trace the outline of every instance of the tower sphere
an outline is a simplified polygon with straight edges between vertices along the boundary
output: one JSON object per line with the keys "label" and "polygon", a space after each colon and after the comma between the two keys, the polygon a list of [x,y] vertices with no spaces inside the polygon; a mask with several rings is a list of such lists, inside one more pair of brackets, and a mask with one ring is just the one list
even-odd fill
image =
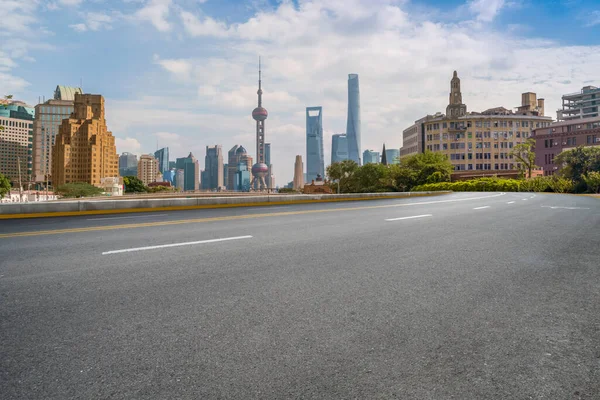
{"label": "tower sphere", "polygon": [[267,119],[268,115],[268,113],[266,109],[262,107],[258,107],[253,110],[252,115],[253,119],[257,121],[263,121]]}
{"label": "tower sphere", "polygon": [[268,172],[268,167],[266,164],[262,163],[257,163],[253,165],[252,170],[252,174],[259,177],[265,177]]}

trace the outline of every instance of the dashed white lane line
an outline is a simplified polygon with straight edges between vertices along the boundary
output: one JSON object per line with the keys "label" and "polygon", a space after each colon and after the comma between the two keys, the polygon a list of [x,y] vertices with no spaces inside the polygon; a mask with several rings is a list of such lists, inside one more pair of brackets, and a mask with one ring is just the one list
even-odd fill
{"label": "dashed white lane line", "polygon": [[224,241],[228,241],[253,238],[249,235],[246,236],[242,236],[223,238],[189,242],[176,243],[143,247],[124,249],[108,251],[102,253],[102,255],[105,255],[121,253],[142,251],[149,250],[164,248],[184,246],[202,244],[220,242]]}
{"label": "dashed white lane line", "polygon": [[385,219],[385,221],[395,221],[402,220],[419,218],[430,217],[433,215],[431,214],[423,214],[425,215],[420,215],[403,217],[395,218]]}
{"label": "dashed white lane line", "polygon": [[99,221],[104,220],[125,219],[135,219],[140,218],[159,217],[166,216],[169,214],[152,214],[148,215],[139,215],[133,216],[117,217],[113,217],[95,218],[85,219],[88,221]]}
{"label": "dashed white lane line", "polygon": [[542,208],[559,209],[566,209],[570,210],[581,209],[589,209],[591,208],[583,207],[575,207],[557,206],[541,206]]}
{"label": "dashed white lane line", "polygon": [[472,209],[477,210],[483,209],[490,208],[490,206],[482,206],[480,207],[476,207]]}
{"label": "dashed white lane line", "polygon": [[507,204],[513,204],[516,202],[514,201],[509,201],[511,202],[507,202]]}
{"label": "dashed white lane line", "polygon": [[526,198],[521,199],[524,201],[525,201],[529,200]]}

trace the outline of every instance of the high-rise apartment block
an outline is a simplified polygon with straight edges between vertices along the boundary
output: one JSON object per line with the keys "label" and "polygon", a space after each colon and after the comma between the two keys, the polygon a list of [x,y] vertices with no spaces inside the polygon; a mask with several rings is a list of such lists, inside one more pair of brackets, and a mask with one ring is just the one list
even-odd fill
{"label": "high-rise apartment block", "polygon": [[591,118],[600,116],[599,110],[600,102],[600,88],[593,86],[584,86],[580,92],[567,94],[562,96],[562,110],[557,110],[557,117],[558,121],[566,121],[576,119]]}
{"label": "high-rise apartment block", "polygon": [[215,145],[214,147],[206,146],[205,167],[204,174],[202,179],[203,183],[203,188],[212,190],[217,189],[221,189],[223,186],[223,158],[221,145]]}
{"label": "high-rise apartment block", "polygon": [[600,116],[589,118],[576,118],[565,121],[560,121],[543,128],[535,129],[532,136],[536,139],[535,149],[536,159],[535,164],[543,169],[543,175],[554,175],[560,166],[554,165],[554,158],[563,151],[573,149],[579,146],[600,146]]}
{"label": "high-rise apartment block", "polygon": [[520,166],[511,154],[515,145],[523,142],[531,136],[532,130],[549,126],[553,119],[539,114],[543,111],[543,98],[541,103],[535,99],[535,93],[523,93],[521,106],[514,112],[503,107],[495,107],[482,112],[467,112],[467,107],[462,101],[462,95],[460,89],[460,81],[455,70],[451,81],[450,102],[447,109],[447,115],[428,116],[418,122],[422,125],[424,150],[444,153],[453,164],[456,177],[464,177],[488,175],[517,176]]}
{"label": "high-rise apartment block", "polygon": [[364,150],[362,158],[363,158],[363,162],[365,165],[370,163],[374,164],[378,164],[380,161],[380,152],[378,152],[371,150]]}
{"label": "high-rise apartment block", "polygon": [[141,154],[138,164],[137,171],[137,176],[146,186],[150,183],[157,181],[157,175],[159,175],[159,161],[151,154]]}
{"label": "high-rise apartment block", "polygon": [[170,148],[166,147],[158,150],[154,153],[154,157],[158,160],[158,168],[160,173],[164,175],[167,170],[168,172],[169,168],[169,149]]}
{"label": "high-rise apartment block", "polygon": [[128,176],[137,176],[138,168],[138,160],[136,155],[128,152],[123,152],[119,157],[119,175],[123,177]]}
{"label": "high-rise apartment block", "polygon": [[324,164],[323,141],[322,107],[306,107],[306,140],[307,162],[307,173],[309,181],[317,178],[317,175],[324,176]]}
{"label": "high-rise apartment block", "polygon": [[64,119],[60,125],[52,155],[52,181],[55,186],[73,182],[86,182],[100,187],[102,178],[111,177],[118,177],[118,157],[115,144],[115,139],[111,132],[107,130],[105,115],[104,99],[101,95],[83,94],[76,93],[74,97],[74,110],[69,119]]}
{"label": "high-rise apartment block", "polygon": [[0,105],[0,124],[3,128],[0,132],[0,172],[8,178],[14,185],[18,184],[20,178],[22,184],[32,181],[33,169],[33,131],[34,109],[19,101],[11,101],[4,104]]}
{"label": "high-rise apartment block", "polygon": [[361,128],[360,105],[360,100],[359,79],[358,74],[348,74],[348,102],[347,125],[346,132],[348,144],[348,159],[355,161],[359,165],[361,165]]}
{"label": "high-rise apartment block", "polygon": [[331,159],[331,163],[340,162],[344,160],[348,159],[348,142],[346,134],[334,134],[332,136]]}
{"label": "high-rise apartment block", "polygon": [[293,186],[292,184],[293,189],[298,190],[302,189],[304,186],[304,174],[303,170],[304,170],[303,164],[302,157],[301,155],[296,155],[294,167],[294,169]]}
{"label": "high-rise apartment block", "polygon": [[34,180],[37,182],[51,182],[52,150],[55,143],[55,138],[63,119],[68,119],[73,111],[74,107],[74,97],[76,93],[82,94],[81,88],[64,86],[60,85],[56,87],[53,98],[35,106],[35,118],[33,124],[33,135],[34,139],[33,154],[33,168]]}
{"label": "high-rise apartment block", "polygon": [[236,169],[234,183],[234,191],[245,192],[249,192],[251,185],[251,174],[248,168],[248,162],[243,161],[238,164]]}

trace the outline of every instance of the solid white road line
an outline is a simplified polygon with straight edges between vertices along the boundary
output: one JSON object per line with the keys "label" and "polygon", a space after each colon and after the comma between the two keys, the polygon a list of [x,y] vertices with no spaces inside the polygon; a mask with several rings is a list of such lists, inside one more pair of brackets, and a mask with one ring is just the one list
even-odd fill
{"label": "solid white road line", "polygon": [[476,210],[490,208],[490,206],[483,206],[474,208],[472,209]]}
{"label": "solid white road line", "polygon": [[511,202],[507,202],[507,204],[512,204],[516,202],[514,201],[509,201]]}
{"label": "solid white road line", "polygon": [[102,255],[105,255],[121,253],[141,251],[163,248],[175,247],[191,245],[211,243],[226,241],[245,239],[253,238],[248,234],[247,236],[242,236],[223,238],[206,240],[190,242],[177,243],[151,246],[125,249],[103,252]]}
{"label": "solid white road line", "polygon": [[134,216],[118,217],[113,217],[95,218],[85,219],[88,221],[110,220],[117,219],[127,219],[142,218],[157,217],[162,216],[166,216],[169,214],[153,214],[149,215],[138,215]]}
{"label": "solid white road line", "polygon": [[425,215],[420,215],[404,217],[395,218],[385,219],[385,221],[395,221],[400,220],[411,219],[427,217],[431,217],[433,215],[431,214],[423,214]]}

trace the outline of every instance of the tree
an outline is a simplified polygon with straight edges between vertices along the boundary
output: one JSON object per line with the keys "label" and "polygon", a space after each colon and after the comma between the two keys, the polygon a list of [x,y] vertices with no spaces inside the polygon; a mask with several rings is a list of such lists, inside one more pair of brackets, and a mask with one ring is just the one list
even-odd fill
{"label": "tree", "polygon": [[4,175],[0,173],[0,199],[4,198],[10,191],[11,187],[11,185],[8,179]]}
{"label": "tree", "polygon": [[432,183],[450,181],[451,174],[454,168],[446,156],[441,153],[426,151],[427,152],[417,154],[402,158],[400,161],[400,167],[405,168],[413,173],[405,175],[412,175],[414,180],[411,185],[419,185],[427,183]]}
{"label": "tree", "polygon": [[532,177],[532,170],[536,168],[535,161],[535,153],[534,149],[535,143],[535,139],[531,138],[522,143],[515,145],[511,153],[520,164],[521,171],[528,171],[527,177],[530,178]]}
{"label": "tree", "polygon": [[88,183],[82,182],[77,182],[75,183],[69,183],[59,186],[56,190],[57,194],[61,195],[63,197],[72,198],[85,197],[89,197],[99,195],[103,193],[102,189]]}
{"label": "tree", "polygon": [[125,187],[125,193],[143,193],[148,191],[147,187],[146,187],[140,179],[134,176],[126,176],[123,178],[123,182]]}
{"label": "tree", "polygon": [[342,161],[333,163],[327,167],[327,176],[332,180],[338,181],[339,187],[340,192],[345,193],[351,192],[348,184],[350,179],[353,175],[359,168],[358,164],[352,160],[344,160]]}
{"label": "tree", "polygon": [[600,147],[587,147],[579,146],[577,148],[562,152],[555,157],[554,162],[559,168],[559,174],[567,178],[570,178],[577,182],[583,182],[583,176],[590,172],[600,171]]}
{"label": "tree", "polygon": [[587,186],[588,190],[592,192],[593,193],[600,193],[600,172],[598,171],[591,171],[582,176],[582,177]]}
{"label": "tree", "polygon": [[372,193],[386,191],[388,190],[389,180],[388,181],[389,171],[386,165],[369,163],[358,168],[354,173],[349,181],[351,191],[357,193]]}

